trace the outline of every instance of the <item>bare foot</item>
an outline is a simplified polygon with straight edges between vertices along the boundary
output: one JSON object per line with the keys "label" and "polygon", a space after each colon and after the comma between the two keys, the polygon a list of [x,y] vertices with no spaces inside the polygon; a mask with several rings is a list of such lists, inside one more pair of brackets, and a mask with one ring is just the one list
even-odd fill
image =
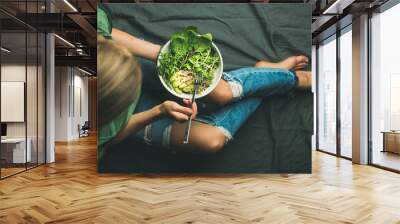
{"label": "bare foot", "polygon": [[312,73],[309,71],[295,71],[295,75],[297,76],[298,80],[298,88],[301,89],[305,90],[307,89],[311,89],[312,81]]}
{"label": "bare foot", "polygon": [[309,61],[307,57],[302,55],[298,56],[291,56],[279,62],[275,63],[263,60],[264,61],[258,61],[255,65],[255,67],[264,67],[277,68],[281,68],[291,70],[298,70],[303,68],[306,67]]}

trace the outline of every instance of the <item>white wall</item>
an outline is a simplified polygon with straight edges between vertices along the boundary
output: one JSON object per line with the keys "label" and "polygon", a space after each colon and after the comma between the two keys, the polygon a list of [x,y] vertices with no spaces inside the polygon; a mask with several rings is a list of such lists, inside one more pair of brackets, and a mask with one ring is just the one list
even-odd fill
{"label": "white wall", "polygon": [[[20,81],[25,82],[25,64],[21,65],[17,64],[6,64],[1,66],[1,75],[2,81]],[[29,65],[28,68],[29,70]]]}
{"label": "white wall", "polygon": [[[24,138],[26,136],[30,140],[32,152],[32,161],[36,162],[36,158],[38,158],[40,164],[44,162],[45,139],[44,138],[45,132],[44,128],[45,124],[44,115],[44,101],[45,97],[44,83],[42,70],[42,66],[36,67],[29,64],[26,68],[25,64],[10,63],[1,65],[1,75],[2,81],[21,82],[26,83],[26,105],[22,109],[24,114],[26,111],[27,120],[22,122],[7,122],[7,137],[12,138]],[[7,110],[10,108],[3,108],[0,110]],[[40,153],[38,157],[36,153]],[[6,95],[1,97],[7,97]]]}
{"label": "white wall", "polygon": [[70,67],[56,67],[56,75],[55,108],[56,131],[55,136],[55,141],[67,141],[79,138],[78,125],[83,125],[85,121],[88,121],[88,78],[81,72],[78,69]]}
{"label": "white wall", "polygon": [[68,113],[69,104],[68,102],[69,98],[68,94],[69,90],[70,78],[68,74],[70,68],[66,67],[56,67],[55,70],[55,141],[67,141],[68,139],[69,126],[68,123],[69,111]]}
{"label": "white wall", "polygon": [[[71,135],[75,137],[78,137],[79,133],[77,128],[78,124],[83,125],[85,121],[88,121],[88,77],[86,76],[81,76],[84,74],[80,72],[81,71],[75,70],[74,80],[73,84],[74,86],[74,90],[73,95],[74,103],[72,125]],[[78,75],[75,73],[78,71]]]}
{"label": "white wall", "polygon": [[[25,82],[25,73],[26,75],[25,67],[25,63],[24,65],[14,64],[7,64],[1,66],[1,80],[4,81],[16,81]],[[7,137],[25,137],[25,123],[23,122],[10,122],[12,123],[7,123]],[[5,110],[7,108],[1,108],[1,110]]]}
{"label": "white wall", "polygon": [[1,108],[5,108],[1,110],[1,122],[25,122],[24,116],[25,100],[25,82],[7,82],[1,81]]}
{"label": "white wall", "polygon": [[[1,81],[8,82],[15,82],[13,81],[22,82],[26,82],[25,78],[26,74],[26,69],[27,69],[28,75],[32,74],[36,74],[36,67],[27,65],[29,66],[25,67],[25,64],[21,65],[22,64],[5,64],[1,66]],[[25,122],[7,122],[7,133],[8,137],[25,137]],[[28,99],[27,98],[28,104],[32,101],[31,97],[36,99],[36,89],[26,89],[28,90],[32,90],[32,92],[28,91],[27,93]],[[34,120],[36,125],[36,113],[33,117],[29,116],[34,114],[28,113],[28,122],[32,122]],[[32,127],[34,125],[29,123],[28,127]],[[5,110],[8,108],[1,108],[1,110]],[[36,85],[36,82],[33,84]],[[29,138],[29,132],[28,135]],[[31,84],[33,83],[28,83]],[[36,108],[36,103],[35,106]]]}

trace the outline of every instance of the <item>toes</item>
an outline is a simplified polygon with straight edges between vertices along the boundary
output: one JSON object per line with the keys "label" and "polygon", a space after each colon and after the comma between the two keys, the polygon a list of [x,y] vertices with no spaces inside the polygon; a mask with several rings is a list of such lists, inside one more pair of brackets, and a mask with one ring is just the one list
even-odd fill
{"label": "toes", "polygon": [[296,56],[296,58],[297,64],[304,63],[308,63],[309,61],[308,57],[307,57],[303,55],[299,55],[301,56]]}
{"label": "toes", "polygon": [[307,66],[309,64],[307,63],[300,63],[296,66],[303,68]]}
{"label": "toes", "polygon": [[309,61],[307,57],[303,55],[298,55],[300,56],[296,56],[296,65],[294,67],[295,70],[298,70],[303,68],[307,66]]}
{"label": "toes", "polygon": [[301,63],[297,64],[294,68],[296,70],[302,69],[303,68],[307,66],[309,64],[305,63]]}

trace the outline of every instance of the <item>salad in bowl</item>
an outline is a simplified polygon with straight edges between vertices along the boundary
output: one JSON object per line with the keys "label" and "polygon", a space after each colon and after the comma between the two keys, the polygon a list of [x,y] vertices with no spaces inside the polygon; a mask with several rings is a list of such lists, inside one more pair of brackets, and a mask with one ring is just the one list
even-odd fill
{"label": "salad in bowl", "polygon": [[221,78],[223,70],[223,63],[221,54],[219,50],[212,40],[213,36],[209,33],[203,35],[199,34],[196,27],[191,26],[186,28],[181,32],[174,33],[170,39],[161,49],[157,62],[157,69],[160,80],[165,88],[174,95],[181,98],[191,98],[195,89],[195,79],[198,79],[198,85],[196,89],[196,94],[195,98],[200,98],[211,92],[216,86]]}

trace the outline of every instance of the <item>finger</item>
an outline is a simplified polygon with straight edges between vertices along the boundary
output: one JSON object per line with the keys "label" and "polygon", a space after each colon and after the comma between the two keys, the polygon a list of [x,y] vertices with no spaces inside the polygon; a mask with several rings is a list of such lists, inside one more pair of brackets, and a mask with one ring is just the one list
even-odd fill
{"label": "finger", "polygon": [[192,114],[193,112],[191,108],[185,107],[178,104],[175,104],[173,108],[173,111],[182,113],[187,115],[188,116]]}
{"label": "finger", "polygon": [[308,57],[303,55],[298,55],[300,56],[300,60],[303,61],[308,62],[309,61]]}
{"label": "finger", "polygon": [[192,105],[192,111],[193,111],[192,115],[192,119],[193,119],[197,116],[198,110],[196,102],[195,101]]}
{"label": "finger", "polygon": [[188,120],[188,116],[182,113],[176,112],[172,112],[171,115],[176,121],[183,122]]}
{"label": "finger", "polygon": [[188,105],[188,107],[191,103],[191,99],[183,99],[184,104]]}

